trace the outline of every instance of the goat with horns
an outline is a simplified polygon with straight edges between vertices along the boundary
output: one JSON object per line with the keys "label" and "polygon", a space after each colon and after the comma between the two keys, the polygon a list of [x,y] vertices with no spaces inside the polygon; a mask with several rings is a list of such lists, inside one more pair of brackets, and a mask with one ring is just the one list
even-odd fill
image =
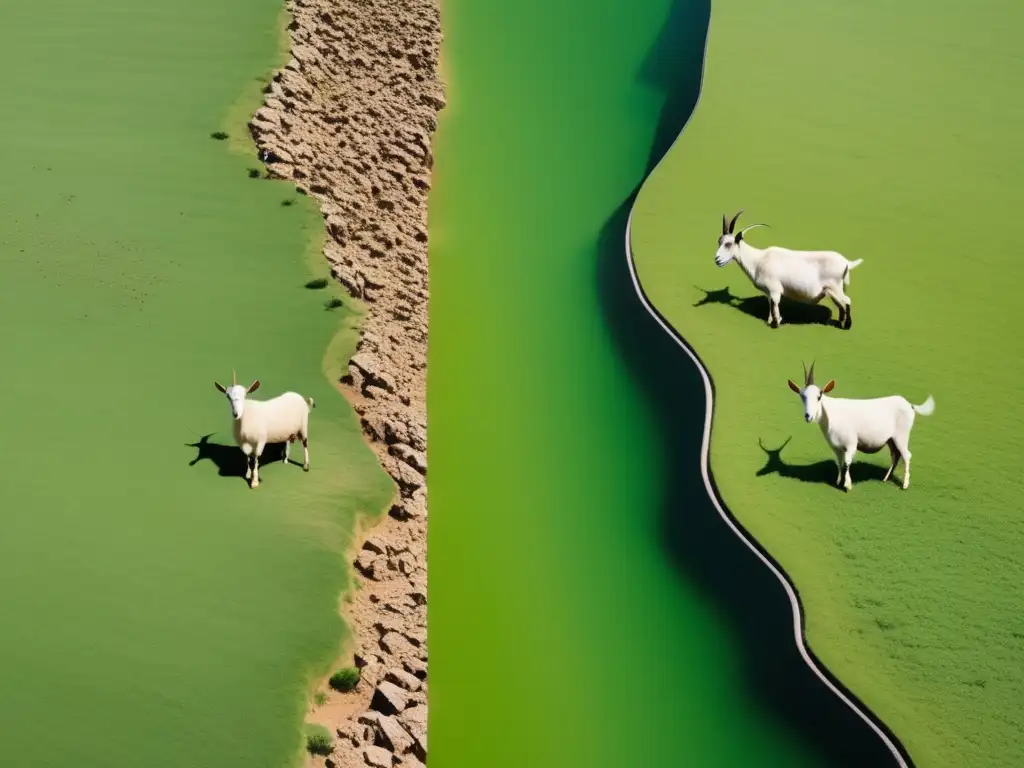
{"label": "goat with horns", "polygon": [[259,486],[259,460],[267,443],[284,443],[284,462],[288,463],[290,443],[300,440],[304,450],[303,470],[309,471],[308,428],[309,412],[316,405],[312,397],[306,398],[295,392],[287,392],[264,402],[246,397],[260,387],[260,381],[255,379],[249,387],[239,385],[233,369],[232,385],[227,388],[215,381],[215,388],[226,396],[230,404],[233,420],[233,437],[247,459],[246,479],[251,481],[251,489]]}
{"label": "goat with horns", "polygon": [[746,231],[766,224],[752,224],[734,234],[735,226],[742,209],[729,221],[723,214],[722,229],[715,258],[716,265],[722,267],[735,259],[754,286],[769,297],[769,325],[775,329],[782,323],[779,302],[783,297],[809,304],[817,304],[827,296],[838,307],[840,327],[851,328],[851,301],[844,291],[844,286],[849,285],[849,272],[862,263],[862,259],[851,261],[835,251],[814,251],[796,250],[775,246],[762,249],[750,245],[744,238]]}
{"label": "goat with horns", "polygon": [[839,471],[837,486],[841,484],[848,492],[852,486],[850,468],[857,451],[873,455],[887,445],[891,454],[891,464],[883,480],[887,483],[901,457],[904,462],[903,490],[909,488],[911,456],[909,439],[916,415],[929,416],[934,412],[935,404],[931,394],[921,405],[914,405],[899,395],[869,399],[845,399],[826,396],[836,385],[833,379],[820,389],[814,380],[814,362],[809,371],[804,367],[805,384],[801,390],[791,379],[787,382],[790,389],[799,395],[803,401],[805,422],[818,424],[828,444],[834,452]]}

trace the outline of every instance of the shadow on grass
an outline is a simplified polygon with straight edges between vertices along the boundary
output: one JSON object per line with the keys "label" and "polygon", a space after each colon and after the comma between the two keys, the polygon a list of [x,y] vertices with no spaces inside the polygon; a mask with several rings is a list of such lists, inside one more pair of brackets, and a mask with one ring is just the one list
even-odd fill
{"label": "shadow on grass", "polygon": [[[762,294],[744,298],[733,295],[728,287],[711,291],[698,287],[696,288],[706,295],[692,305],[696,307],[714,305],[729,306],[767,325],[769,308],[768,298]],[[831,307],[821,304],[814,305],[783,299],[780,303],[780,312],[782,316],[783,324],[796,325],[814,324],[839,326],[838,319],[834,319]]]}
{"label": "shadow on grass", "polygon": [[[704,386],[698,370],[637,299],[624,251],[624,239],[627,220],[640,184],[610,217],[599,236],[597,274],[599,297],[609,330],[658,427],[664,480],[661,531],[665,548],[682,577],[716,606],[716,614],[724,617],[741,653],[740,668],[746,688],[765,719],[794,734],[828,766],[891,766],[894,758],[876,734],[817,678],[804,662],[794,641],[791,606],[782,585],[726,525],[704,491],[700,455],[705,409]],[[710,0],[677,0],[642,70],[641,77],[665,92],[666,98],[649,157],[647,174],[670,147],[696,104],[703,62],[703,48],[710,12]]]}
{"label": "shadow on grass", "polygon": [[[766,455],[766,464],[754,474],[758,477],[774,475],[807,483],[818,484],[827,484],[841,490],[838,486],[838,467],[834,460],[824,460],[810,464],[803,465],[787,463],[780,455],[792,438],[788,438],[778,449],[768,449],[760,439],[758,444]],[[870,480],[883,481],[887,468],[873,464],[855,462],[851,468],[851,478],[856,482]]]}
{"label": "shadow on grass", "polygon": [[[186,445],[197,450],[197,455],[189,463],[190,468],[203,461],[210,461],[218,468],[218,472],[221,477],[240,478],[244,480],[247,468],[245,457],[239,446],[210,442],[210,437],[215,433],[211,433],[201,437],[197,442]],[[260,459],[261,483],[263,479],[262,471],[265,466],[272,463],[284,461],[284,444],[267,444]],[[297,466],[302,465],[289,457],[289,464]]]}

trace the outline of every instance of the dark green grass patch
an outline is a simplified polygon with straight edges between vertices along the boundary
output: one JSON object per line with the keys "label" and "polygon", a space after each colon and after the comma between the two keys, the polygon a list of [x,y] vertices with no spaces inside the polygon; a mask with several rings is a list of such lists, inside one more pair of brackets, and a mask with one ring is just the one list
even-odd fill
{"label": "dark green grass patch", "polygon": [[329,683],[332,688],[340,692],[347,692],[352,690],[358,685],[360,678],[360,674],[359,670],[353,667],[349,667],[338,670],[330,677]]}
{"label": "dark green grass patch", "polygon": [[343,307],[344,305],[344,301],[337,297],[332,297],[325,302],[326,309],[331,310]]}
{"label": "dark green grass patch", "polygon": [[305,288],[313,290],[319,290],[325,288],[329,283],[328,278],[316,278],[309,281],[305,284]]}
{"label": "dark green grass patch", "polygon": [[333,750],[333,739],[328,729],[323,726],[314,724],[306,724],[306,748],[309,753],[314,755],[325,756],[330,755]]}
{"label": "dark green grass patch", "polygon": [[[912,0],[901,4],[758,3],[741,0],[714,6],[704,92],[692,122],[638,196],[633,222],[633,246],[641,280],[651,300],[702,356],[715,382],[716,400],[710,462],[728,507],[793,576],[806,608],[810,644],[827,665],[900,736],[920,766],[1024,764],[1024,681],[1019,634],[1024,628],[1024,524],[1019,456],[1024,407],[1015,387],[1024,371],[1015,290],[1024,274],[1009,223],[1024,201],[1024,113],[1009,95],[1024,76],[1014,31],[1024,22],[1024,5],[1000,0],[969,6]],[[913,475],[909,491],[880,482],[889,455],[857,456],[850,495],[834,489],[835,465],[818,427],[803,423],[801,404],[785,383],[816,357],[819,380],[836,379],[835,396],[866,397],[901,394],[918,404],[932,393],[938,406],[933,417],[918,417],[910,441]],[[783,328],[766,327],[767,305],[735,264],[719,270],[713,263],[722,214],[747,209],[742,223],[766,222],[773,228],[751,231],[752,244],[833,249],[865,262],[852,274],[853,328],[846,333],[827,323],[830,311],[782,305]]]}

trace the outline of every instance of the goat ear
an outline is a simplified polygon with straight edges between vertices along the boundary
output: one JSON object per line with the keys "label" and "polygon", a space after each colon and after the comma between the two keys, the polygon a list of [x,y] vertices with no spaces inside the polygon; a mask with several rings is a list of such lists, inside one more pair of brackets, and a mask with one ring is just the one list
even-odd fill
{"label": "goat ear", "polygon": [[258,380],[254,380],[247,390],[247,395],[257,390],[260,386],[260,381]]}
{"label": "goat ear", "polygon": [[828,393],[834,388],[835,384],[835,380],[830,380],[825,386],[822,391],[824,393]]}
{"label": "goat ear", "polygon": [[787,384],[792,391],[800,395],[800,388],[791,380],[787,380]]}
{"label": "goat ear", "polygon": [[224,386],[215,381],[215,387],[222,393],[226,393],[226,390]]}
{"label": "goat ear", "polygon": [[738,244],[743,241],[743,232],[741,231],[735,235],[735,243]]}

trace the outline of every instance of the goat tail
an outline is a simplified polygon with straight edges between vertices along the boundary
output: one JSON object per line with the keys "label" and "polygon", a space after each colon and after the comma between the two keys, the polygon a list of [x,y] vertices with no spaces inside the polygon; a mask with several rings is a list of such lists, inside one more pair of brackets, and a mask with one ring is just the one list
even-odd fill
{"label": "goat tail", "polygon": [[925,416],[929,416],[933,414],[935,409],[935,402],[933,397],[929,395],[925,402],[919,405],[912,405],[913,410],[918,414]]}
{"label": "goat tail", "polygon": [[305,399],[310,409],[315,408],[315,401],[313,397],[308,397]]}
{"label": "goat tail", "polygon": [[850,271],[859,266],[863,262],[863,258],[851,261],[847,261],[846,269],[844,270],[843,279],[843,284],[848,285],[850,281]]}

